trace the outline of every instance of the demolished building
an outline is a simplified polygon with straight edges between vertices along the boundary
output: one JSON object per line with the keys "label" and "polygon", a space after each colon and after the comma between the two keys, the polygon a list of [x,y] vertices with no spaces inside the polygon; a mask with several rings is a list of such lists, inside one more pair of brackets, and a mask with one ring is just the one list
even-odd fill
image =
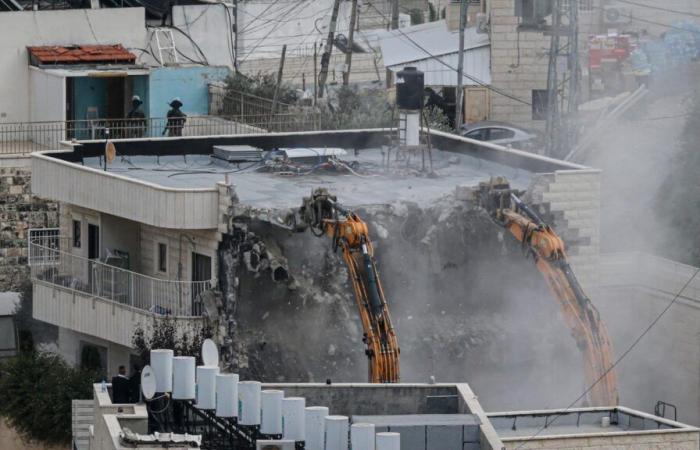
{"label": "demolished building", "polygon": [[[34,317],[61,327],[59,346],[73,362],[83,342],[98,345],[107,356],[109,370],[127,361],[135,327],[148,327],[154,315],[167,314],[196,327],[207,317],[217,319],[222,352],[231,368],[266,381],[363,380],[366,366],[360,329],[345,267],[328,240],[293,232],[283,226],[283,219],[314,187],[325,186],[347,207],[354,209],[367,221],[376,247],[377,262],[397,330],[402,353],[402,381],[464,379],[515,381],[512,376],[528,387],[519,393],[505,393],[494,384],[489,394],[498,403],[522,396],[515,404],[554,403],[559,395],[550,388],[536,390],[541,378],[570,392],[577,392],[582,379],[561,375],[579,371],[581,365],[573,340],[558,339],[568,333],[558,318],[558,310],[535,268],[520,253],[519,244],[509,240],[471,200],[469,188],[496,175],[505,175],[556,228],[568,244],[572,263],[585,288],[596,280],[597,228],[580,226],[597,220],[598,172],[587,168],[432,131],[434,175],[426,176],[405,160],[386,167],[385,130],[358,130],[170,139],[141,139],[116,142],[117,158],[104,165],[104,142],[84,142],[68,150],[33,154],[33,194],[62,203],[58,250],[47,250],[45,241],[33,242]],[[283,149],[343,149],[335,168],[319,167],[306,174],[293,158],[269,156]],[[232,162],[213,157],[215,149],[243,145],[256,161]],[[199,293],[219,286],[220,296],[201,303]],[[50,253],[60,268],[47,271],[41,260]],[[537,330],[525,330],[532,319],[546,325]],[[591,219],[578,222],[570,217],[573,212]],[[566,194],[573,185],[577,193]]]}

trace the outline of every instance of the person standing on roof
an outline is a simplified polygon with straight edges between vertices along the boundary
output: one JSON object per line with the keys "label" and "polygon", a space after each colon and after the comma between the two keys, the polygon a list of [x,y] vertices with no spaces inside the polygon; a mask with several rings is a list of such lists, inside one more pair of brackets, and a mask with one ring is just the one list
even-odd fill
{"label": "person standing on roof", "polygon": [[134,95],[131,102],[133,106],[127,115],[127,137],[135,137],[139,138],[144,136],[146,128],[146,118],[141,106],[143,103],[138,95]]}
{"label": "person standing on roof", "polygon": [[176,97],[168,104],[171,108],[167,114],[167,122],[162,134],[165,135],[167,131],[167,136],[182,136],[182,130],[186,121],[186,114],[179,109],[183,106],[180,98]]}

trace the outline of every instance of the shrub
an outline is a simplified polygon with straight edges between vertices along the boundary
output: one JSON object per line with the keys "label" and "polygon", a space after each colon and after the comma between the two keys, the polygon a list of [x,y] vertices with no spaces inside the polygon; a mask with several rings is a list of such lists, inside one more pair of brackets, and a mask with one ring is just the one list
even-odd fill
{"label": "shrub", "polygon": [[36,441],[48,444],[69,444],[71,439],[71,400],[92,398],[92,383],[98,380],[96,374],[80,369],[71,368],[59,355],[39,352],[26,352],[16,357],[5,360],[0,365],[0,415],[27,440]]}

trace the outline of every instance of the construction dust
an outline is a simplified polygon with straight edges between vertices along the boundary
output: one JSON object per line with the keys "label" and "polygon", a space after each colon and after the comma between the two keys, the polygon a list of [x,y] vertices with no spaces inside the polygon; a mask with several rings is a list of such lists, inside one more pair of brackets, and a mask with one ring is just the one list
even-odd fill
{"label": "construction dust", "polygon": [[[575,397],[583,388],[580,355],[559,315],[559,309],[533,262],[527,260],[521,245],[495,225],[485,213],[449,195],[427,207],[404,202],[355,210],[369,225],[380,274],[401,349],[401,382],[425,382],[433,377],[440,382],[467,380],[482,394],[488,409],[541,407],[560,405],[562,396]],[[236,300],[232,330],[232,364],[243,375],[266,381],[322,381],[348,382],[366,379],[368,369],[356,303],[341,254],[331,247],[331,238],[304,233],[294,233],[254,219],[242,225],[248,233],[280,250],[286,259],[290,277],[273,283],[270,272],[252,271],[235,261],[244,260],[248,246],[222,246],[222,274],[239,273],[238,281],[223,282],[226,297]],[[230,255],[237,251],[241,259]]]}

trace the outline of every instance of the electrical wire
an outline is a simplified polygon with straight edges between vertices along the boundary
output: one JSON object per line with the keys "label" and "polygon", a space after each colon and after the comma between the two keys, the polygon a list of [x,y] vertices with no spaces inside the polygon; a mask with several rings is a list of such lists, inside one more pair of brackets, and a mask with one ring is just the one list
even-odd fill
{"label": "electrical wire", "polygon": [[[496,88],[475,77],[468,74],[462,71],[462,75],[479,85],[487,89],[510,99],[532,107],[532,103]],[[458,73],[458,69],[444,61],[439,57],[431,53],[419,44],[399,28],[391,31],[396,31],[417,48],[422,51],[428,56],[444,66]],[[377,7],[370,3],[371,6],[381,15],[386,19],[386,17]]]}
{"label": "electrical wire", "polygon": [[641,3],[629,0],[616,0],[617,3],[622,3],[636,6],[660,11],[672,13],[699,18],[700,18],[700,14],[694,13],[693,12],[677,10],[663,7],[646,4]]}
{"label": "electrical wire", "polygon": [[533,434],[529,436],[518,446],[513,450],[519,450],[531,440],[537,436],[549,426],[550,426],[560,417],[564,414],[581,400],[626,357],[659,321],[665,314],[676,302],[685,290],[700,272],[700,268],[698,268],[668,304],[644,330],[609,368],[592,384],[578,397],[563,410],[555,415],[552,420],[547,421],[546,425],[542,426]]}
{"label": "electrical wire", "polygon": [[[247,52],[244,58],[239,62],[242,63],[251,55],[252,55],[255,50],[268,38],[283,24],[279,23],[271,29],[260,41],[260,42]],[[287,14],[291,13],[294,9],[304,5],[301,10],[306,8],[314,2],[310,2],[306,3],[302,2],[301,3],[297,3],[294,7],[288,10]]]}
{"label": "electrical wire", "polygon": [[[692,30],[672,25],[647,19],[638,18],[631,15],[619,13],[620,17],[622,17],[632,20],[630,21],[635,21],[660,26],[666,28],[694,34],[700,34],[700,31]],[[601,7],[594,7],[593,8],[598,10],[605,11],[605,9]]]}

